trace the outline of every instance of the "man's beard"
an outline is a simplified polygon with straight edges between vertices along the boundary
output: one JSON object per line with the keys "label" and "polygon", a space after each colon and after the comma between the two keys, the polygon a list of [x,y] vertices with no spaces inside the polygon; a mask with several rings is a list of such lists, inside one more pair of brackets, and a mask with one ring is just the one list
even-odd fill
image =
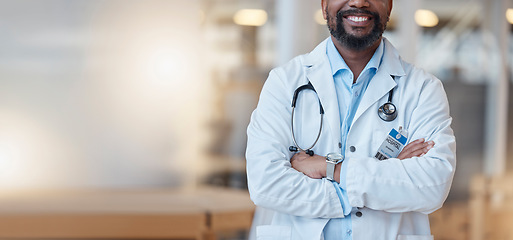
{"label": "man's beard", "polygon": [[[339,43],[348,48],[352,50],[360,51],[368,48],[375,44],[381,37],[386,28],[386,24],[387,23],[383,24],[380,17],[378,13],[368,11],[359,9],[360,10],[353,10],[339,11],[336,16],[335,22],[336,28],[332,27],[332,16],[328,15],[327,17],[328,27],[331,34]],[[349,34],[345,29],[343,25],[344,15],[354,14],[357,13],[362,13],[371,15],[374,20],[374,26],[370,33],[364,36],[359,37]]]}

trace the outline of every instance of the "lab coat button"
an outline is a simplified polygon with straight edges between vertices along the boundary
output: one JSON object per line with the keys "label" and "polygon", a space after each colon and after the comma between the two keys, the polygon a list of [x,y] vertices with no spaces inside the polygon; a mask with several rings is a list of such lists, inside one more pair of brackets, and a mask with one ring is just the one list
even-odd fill
{"label": "lab coat button", "polygon": [[355,152],[356,151],[356,147],[352,146],[351,145],[349,150],[352,152]]}
{"label": "lab coat button", "polygon": [[359,211],[354,214],[358,217],[362,217],[363,213],[362,215],[362,212]]}
{"label": "lab coat button", "polygon": [[339,148],[342,148],[342,143],[339,142],[338,144]]}
{"label": "lab coat button", "polygon": [[347,230],[347,235],[351,235],[352,234],[352,230]]}

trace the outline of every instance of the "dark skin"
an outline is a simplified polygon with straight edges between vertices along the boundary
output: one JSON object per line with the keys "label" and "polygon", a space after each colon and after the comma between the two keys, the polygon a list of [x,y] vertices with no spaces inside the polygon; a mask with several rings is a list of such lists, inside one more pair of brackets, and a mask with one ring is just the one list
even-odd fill
{"label": "dark skin", "polygon": [[[393,0],[322,0],[321,3],[324,17],[327,21],[329,15],[331,21],[327,23],[332,27],[336,27],[336,17],[338,12],[342,10],[358,9],[362,9],[378,13],[383,23],[387,22],[391,13]],[[372,57],[381,42],[382,37],[369,47],[361,50],[356,50],[345,47],[343,43],[339,42],[336,38],[332,36],[333,43],[354,75],[353,84],[357,81],[358,77]],[[311,178],[318,179],[326,177],[326,157],[317,155],[310,156],[303,152],[299,152],[291,158],[291,164],[293,168]],[[350,34],[360,37],[369,34],[374,26],[373,16],[362,13],[343,15],[343,28]],[[425,139],[418,139],[405,146],[397,158],[402,160],[414,157],[422,157],[436,144],[432,141],[425,141]],[[340,163],[335,166],[334,180],[340,184]]]}
{"label": "dark skin", "polygon": [[[331,21],[327,23],[332,26],[335,24],[337,12],[341,10],[358,9],[366,10],[378,13],[380,15],[382,22],[387,22],[392,10],[392,0],[322,0],[321,3],[323,11],[323,15],[326,20],[328,19],[328,15],[332,16]],[[339,42],[332,36],[335,46],[354,75],[354,84],[358,77],[372,57],[381,42],[381,38],[370,47],[366,49],[358,51],[346,48],[343,44]],[[374,26],[374,22],[371,15],[361,14],[354,14],[352,15],[344,16],[344,29],[350,34],[360,37],[369,34]],[[367,20],[359,22],[352,21],[350,20],[355,17],[367,18]]]}

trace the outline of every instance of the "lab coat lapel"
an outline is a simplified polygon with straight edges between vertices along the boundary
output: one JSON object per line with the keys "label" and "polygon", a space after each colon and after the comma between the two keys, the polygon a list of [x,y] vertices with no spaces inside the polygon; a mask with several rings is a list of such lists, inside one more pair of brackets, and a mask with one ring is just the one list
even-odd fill
{"label": "lab coat lapel", "polygon": [[324,42],[318,45],[316,49],[309,54],[305,58],[306,75],[308,79],[314,87],[325,111],[325,118],[328,122],[330,130],[338,144],[340,140],[340,119],[338,102],[330,64],[326,54],[326,40]]}
{"label": "lab coat lapel", "polygon": [[[364,112],[368,110],[373,104],[387,94],[390,90],[396,86],[396,82],[394,81],[393,77],[387,74],[382,71],[378,71],[374,77],[370,82],[366,91],[365,92],[354,118],[353,123],[355,123]],[[377,109],[375,109],[376,113],[377,115]]]}
{"label": "lab coat lapel", "polygon": [[[394,76],[399,77],[405,75],[397,50],[389,43],[387,39],[384,39],[385,48],[383,57],[382,62],[378,70],[375,75],[370,81],[355,115],[353,122],[351,126],[359,119],[364,112],[368,111],[371,106],[380,99],[387,94],[392,89],[397,85],[396,81],[394,80]],[[370,109],[371,111],[375,111],[377,115],[377,109]]]}

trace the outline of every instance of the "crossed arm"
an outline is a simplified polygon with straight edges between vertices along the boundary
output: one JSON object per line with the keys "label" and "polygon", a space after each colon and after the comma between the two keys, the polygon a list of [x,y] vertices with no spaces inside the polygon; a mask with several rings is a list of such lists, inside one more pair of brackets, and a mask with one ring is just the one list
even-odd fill
{"label": "crossed arm", "polygon": [[[291,166],[298,171],[301,172],[311,178],[316,179],[320,179],[326,176],[326,158],[322,156],[318,155],[310,156],[303,152],[299,152],[291,158]],[[400,153],[397,158],[401,160],[414,157],[421,157],[429,151],[435,144],[432,140],[427,142],[421,138],[410,143],[406,146],[403,149]],[[340,163],[335,166],[334,180],[338,183],[340,183]]]}

